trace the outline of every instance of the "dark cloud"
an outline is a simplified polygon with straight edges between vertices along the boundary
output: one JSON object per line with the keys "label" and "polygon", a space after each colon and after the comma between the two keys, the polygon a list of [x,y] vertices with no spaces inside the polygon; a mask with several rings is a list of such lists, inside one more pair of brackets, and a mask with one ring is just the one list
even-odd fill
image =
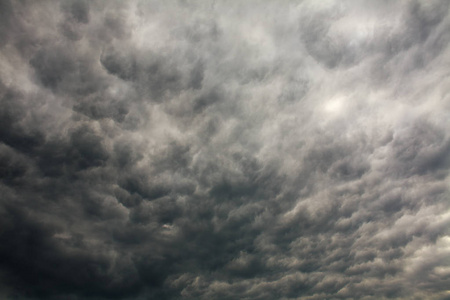
{"label": "dark cloud", "polygon": [[448,299],[450,282],[450,225],[448,181],[450,160],[448,69],[450,20],[448,1],[290,1],[281,3],[237,2],[79,1],[0,1],[0,223],[0,298],[5,299],[426,299]]}

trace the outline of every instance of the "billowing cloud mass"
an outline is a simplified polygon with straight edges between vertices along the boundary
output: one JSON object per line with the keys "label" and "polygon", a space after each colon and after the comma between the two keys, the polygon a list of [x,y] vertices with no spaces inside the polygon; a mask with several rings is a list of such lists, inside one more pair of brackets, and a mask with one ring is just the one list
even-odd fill
{"label": "billowing cloud mass", "polygon": [[450,299],[450,205],[449,182],[450,154],[450,2],[446,0],[422,1],[90,1],[33,1],[1,0],[0,11],[0,298],[9,299]]}

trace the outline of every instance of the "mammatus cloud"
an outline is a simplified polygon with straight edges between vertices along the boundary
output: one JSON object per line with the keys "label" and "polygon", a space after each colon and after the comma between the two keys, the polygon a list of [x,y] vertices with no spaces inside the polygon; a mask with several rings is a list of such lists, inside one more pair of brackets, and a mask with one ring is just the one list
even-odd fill
{"label": "mammatus cloud", "polygon": [[450,295],[450,212],[449,208],[450,126],[450,18],[448,1],[175,1],[4,1],[0,1],[0,293],[1,299],[449,299]]}

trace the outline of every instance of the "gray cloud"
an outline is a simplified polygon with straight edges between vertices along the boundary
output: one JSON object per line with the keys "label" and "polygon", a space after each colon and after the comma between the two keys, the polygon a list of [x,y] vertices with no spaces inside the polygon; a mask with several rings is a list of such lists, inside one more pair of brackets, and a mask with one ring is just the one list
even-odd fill
{"label": "gray cloud", "polygon": [[448,299],[450,279],[450,219],[448,198],[450,85],[448,78],[450,17],[447,1],[334,1],[240,2],[78,1],[0,1],[0,248],[0,296],[5,299],[423,299]]}

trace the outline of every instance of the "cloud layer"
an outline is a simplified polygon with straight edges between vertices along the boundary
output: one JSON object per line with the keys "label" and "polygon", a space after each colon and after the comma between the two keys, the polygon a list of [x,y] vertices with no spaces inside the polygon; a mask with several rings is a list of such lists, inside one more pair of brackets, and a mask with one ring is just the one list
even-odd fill
{"label": "cloud layer", "polygon": [[167,1],[5,1],[0,1],[0,247],[0,296],[5,299],[449,299],[450,295],[450,213],[449,209],[450,125],[450,18],[448,1]]}

